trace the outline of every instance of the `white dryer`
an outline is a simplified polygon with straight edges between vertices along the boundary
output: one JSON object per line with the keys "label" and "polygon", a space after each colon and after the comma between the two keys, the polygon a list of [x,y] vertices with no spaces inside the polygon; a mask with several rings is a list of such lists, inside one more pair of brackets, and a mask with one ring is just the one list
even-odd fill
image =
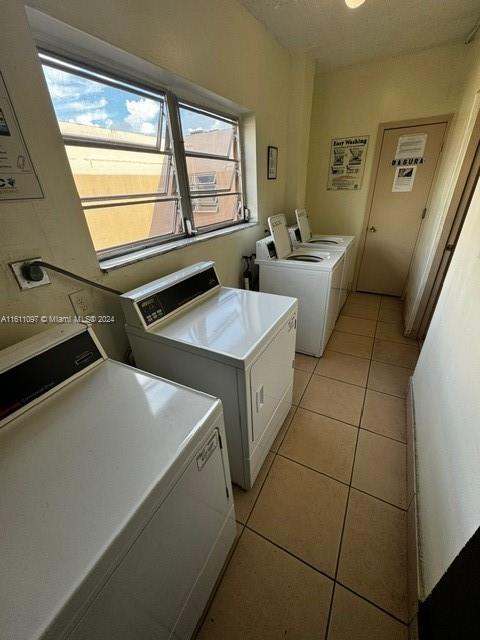
{"label": "white dryer", "polygon": [[166,640],[174,637],[186,640],[192,636],[231,548],[236,532],[221,403],[215,398],[108,359],[90,329],[83,325],[64,325],[45,332],[0,352],[0,541],[0,636],[9,640]]}
{"label": "white dryer", "polygon": [[340,312],[353,285],[354,253],[354,236],[318,235],[312,235],[307,213],[306,209],[296,209],[297,225],[289,227],[289,233],[293,248],[303,247],[326,251],[340,251],[344,253],[344,262],[339,309]]}
{"label": "white dryer", "polygon": [[223,401],[231,474],[233,482],[246,489],[252,486],[266,456],[290,408],[292,399],[296,328],[297,303],[294,298],[264,294],[221,286],[213,262],[202,262],[168,275],[122,295],[121,300],[127,323],[126,329],[136,363],[141,368],[215,395]]}
{"label": "white dryer", "polygon": [[259,268],[260,291],[298,297],[297,351],[319,357],[323,353],[336,321],[339,301],[344,258],[342,252],[330,252],[302,248],[292,251],[285,216],[281,214],[267,219],[273,236],[259,240],[256,245],[256,262]]}

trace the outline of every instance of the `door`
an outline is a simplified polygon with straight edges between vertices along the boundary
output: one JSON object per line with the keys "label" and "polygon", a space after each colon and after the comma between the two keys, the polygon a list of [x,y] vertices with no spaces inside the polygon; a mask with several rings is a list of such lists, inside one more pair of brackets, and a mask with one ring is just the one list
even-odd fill
{"label": "door", "polygon": [[357,290],[398,296],[402,294],[406,281],[411,260],[418,235],[426,209],[427,202],[444,140],[447,122],[443,121],[438,123],[405,127],[384,129],[365,241],[357,285]]}
{"label": "door", "polygon": [[287,391],[293,384],[293,364],[295,356],[296,324],[296,314],[292,314],[288,320],[253,364],[251,368],[250,378],[252,433],[252,439],[254,443],[258,442],[269,425]]}

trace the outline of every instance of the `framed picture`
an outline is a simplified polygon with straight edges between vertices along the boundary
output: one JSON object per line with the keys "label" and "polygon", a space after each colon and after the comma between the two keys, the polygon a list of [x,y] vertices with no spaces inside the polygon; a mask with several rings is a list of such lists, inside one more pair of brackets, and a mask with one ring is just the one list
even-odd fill
{"label": "framed picture", "polygon": [[278,147],[272,146],[268,146],[267,161],[267,178],[270,180],[277,179],[277,174],[278,152]]}

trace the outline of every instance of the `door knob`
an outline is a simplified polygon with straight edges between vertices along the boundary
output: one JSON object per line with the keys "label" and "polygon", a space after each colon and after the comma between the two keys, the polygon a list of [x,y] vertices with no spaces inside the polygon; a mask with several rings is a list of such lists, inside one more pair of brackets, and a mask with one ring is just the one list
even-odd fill
{"label": "door knob", "polygon": [[377,230],[375,226],[371,226],[369,229],[370,232],[376,232]]}

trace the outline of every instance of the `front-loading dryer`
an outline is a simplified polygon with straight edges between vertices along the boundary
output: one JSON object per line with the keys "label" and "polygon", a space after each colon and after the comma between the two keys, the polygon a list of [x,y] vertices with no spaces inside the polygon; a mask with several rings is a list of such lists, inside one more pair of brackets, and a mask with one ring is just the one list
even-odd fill
{"label": "front-loading dryer", "polygon": [[297,351],[319,357],[323,352],[336,322],[340,295],[344,257],[341,252],[331,252],[306,248],[292,250],[285,216],[281,214],[269,218],[268,222],[272,235],[257,242],[256,249],[256,262],[259,267],[260,291],[290,296],[295,296],[298,300]]}
{"label": "front-loading dryer", "polygon": [[202,262],[163,277],[122,295],[121,300],[126,319],[126,330],[137,366],[220,398],[223,404],[232,482],[246,489],[251,487],[291,406],[297,318],[297,302],[294,298],[220,286],[214,262]]}

